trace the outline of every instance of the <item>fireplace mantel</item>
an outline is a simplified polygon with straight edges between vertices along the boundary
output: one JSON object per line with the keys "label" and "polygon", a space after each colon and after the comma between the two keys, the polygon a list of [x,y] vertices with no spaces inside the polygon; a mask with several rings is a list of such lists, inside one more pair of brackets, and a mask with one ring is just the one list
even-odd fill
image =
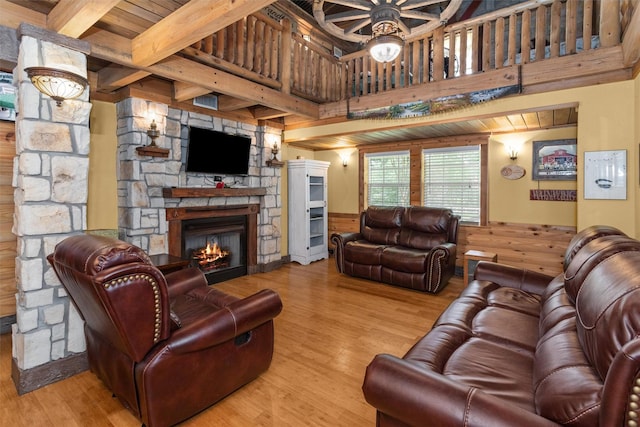
{"label": "fireplace mantel", "polygon": [[265,195],[267,191],[266,188],[261,187],[251,188],[220,188],[222,189],[208,187],[204,188],[200,187],[166,187],[162,189],[164,198],[179,198],[222,197],[260,196]]}

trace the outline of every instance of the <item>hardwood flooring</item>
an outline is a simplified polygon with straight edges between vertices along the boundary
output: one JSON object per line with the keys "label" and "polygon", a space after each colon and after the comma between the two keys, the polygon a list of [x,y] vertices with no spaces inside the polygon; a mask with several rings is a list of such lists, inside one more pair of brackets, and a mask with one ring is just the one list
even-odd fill
{"label": "hardwood flooring", "polygon": [[[401,356],[429,329],[436,318],[463,287],[462,278],[454,277],[446,288],[437,295],[426,294],[337,274],[333,258],[302,266],[292,262],[275,271],[234,279],[214,286],[230,294],[245,296],[267,287],[278,291],[283,301],[283,311],[275,320],[275,350],[271,368],[259,378],[212,407],[184,422],[181,426],[328,426],[375,426],[375,410],[365,402],[361,389],[365,369],[376,353],[388,353]],[[9,427],[60,426],[139,426],[140,422],[122,406],[93,374],[88,371],[18,397],[11,379],[11,335],[0,336],[0,425]]]}

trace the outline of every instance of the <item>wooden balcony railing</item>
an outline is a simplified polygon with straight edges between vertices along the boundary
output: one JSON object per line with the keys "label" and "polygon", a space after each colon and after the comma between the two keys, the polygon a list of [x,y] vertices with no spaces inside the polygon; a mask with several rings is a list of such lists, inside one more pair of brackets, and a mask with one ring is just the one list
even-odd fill
{"label": "wooden balcony railing", "polygon": [[524,64],[576,53],[586,50],[620,44],[620,24],[616,2],[607,2],[606,9],[602,3],[591,0],[538,0],[523,3],[469,20],[440,28],[422,38],[406,41],[402,54],[392,64],[380,64],[373,61],[365,50],[341,58],[348,68],[349,95],[354,96],[364,96],[403,87],[407,87],[501,68],[517,64]]}
{"label": "wooden balcony railing", "polygon": [[285,17],[280,24],[260,14],[252,15],[216,33],[185,50],[186,54],[222,69],[264,85],[320,103],[324,103],[365,96],[493,70],[518,64],[525,64],[620,44],[623,29],[625,11],[636,6],[637,0],[608,1],[586,0],[532,0],[469,20],[442,27],[423,37],[407,40],[400,56],[393,63],[383,64],[375,62],[365,49],[337,58],[325,48],[305,40],[300,36],[291,32],[291,24]]}

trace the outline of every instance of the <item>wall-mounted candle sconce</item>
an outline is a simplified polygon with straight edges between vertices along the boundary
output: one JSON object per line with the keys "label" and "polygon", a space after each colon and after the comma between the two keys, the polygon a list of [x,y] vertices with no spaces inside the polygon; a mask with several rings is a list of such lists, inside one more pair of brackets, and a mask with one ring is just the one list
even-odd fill
{"label": "wall-mounted candle sconce", "polygon": [[147,130],[147,134],[151,140],[151,143],[148,145],[151,147],[155,147],[156,145],[156,140],[159,136],[160,132],[157,128],[157,123],[156,125],[155,119],[153,119],[149,129]]}
{"label": "wall-mounted candle sconce", "polygon": [[517,161],[518,153],[517,148],[516,148],[513,146],[509,146],[508,149],[510,159],[515,161],[516,159]]}
{"label": "wall-mounted candle sconce", "polygon": [[347,167],[348,163],[348,156],[343,154],[342,156],[341,154],[342,163],[343,167]]}
{"label": "wall-mounted candle sconce", "polygon": [[151,141],[148,145],[135,148],[139,155],[143,156],[162,157],[168,157],[170,150],[168,149],[159,147],[156,143],[156,139],[160,136],[160,132],[154,118],[146,132]]}

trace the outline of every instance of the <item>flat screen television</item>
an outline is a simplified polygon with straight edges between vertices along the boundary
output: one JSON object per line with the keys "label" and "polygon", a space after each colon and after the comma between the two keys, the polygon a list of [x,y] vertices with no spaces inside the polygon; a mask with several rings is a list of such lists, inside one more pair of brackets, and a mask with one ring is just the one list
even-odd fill
{"label": "flat screen television", "polygon": [[251,138],[247,136],[233,135],[217,131],[195,127],[190,127],[187,151],[186,166],[186,172],[193,172],[226,175],[248,175]]}

